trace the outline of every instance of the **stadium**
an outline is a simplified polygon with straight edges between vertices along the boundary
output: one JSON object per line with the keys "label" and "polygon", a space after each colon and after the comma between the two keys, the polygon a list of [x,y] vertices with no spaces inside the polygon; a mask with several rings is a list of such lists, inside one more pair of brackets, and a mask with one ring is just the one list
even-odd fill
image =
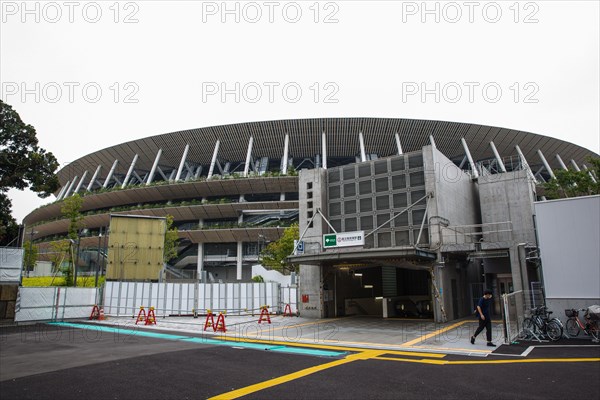
{"label": "stadium", "polygon": [[[166,266],[166,278],[197,280],[204,276],[211,282],[249,282],[260,251],[270,242],[278,239],[289,225],[298,221],[305,251],[289,259],[300,266],[300,289],[306,296],[302,310],[307,316],[330,317],[355,313],[381,315],[381,298],[389,300],[389,307],[383,307],[383,316],[454,318],[466,315],[485,285],[500,293],[541,281],[535,260],[536,242],[532,203],[543,198],[538,186],[552,177],[552,169],[585,169],[586,158],[597,154],[574,144],[534,133],[476,124],[423,120],[372,118],[322,118],[242,123],[186,130],[143,138],[102,149],[79,158],[58,172],[61,185],[54,202],[32,211],[24,220],[24,237],[39,245],[42,260],[51,252],[51,242],[66,238],[69,221],[61,216],[61,201],[78,192],[83,198],[84,228],[80,231],[78,265],[83,272],[105,267],[106,237],[111,214],[158,216],[172,215],[179,234],[178,255]],[[323,248],[323,234],[360,231],[365,235],[359,247]]]}

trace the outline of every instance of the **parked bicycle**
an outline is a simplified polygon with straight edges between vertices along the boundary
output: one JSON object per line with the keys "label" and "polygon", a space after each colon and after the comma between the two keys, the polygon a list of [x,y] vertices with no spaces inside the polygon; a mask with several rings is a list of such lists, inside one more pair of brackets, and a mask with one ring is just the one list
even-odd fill
{"label": "parked bicycle", "polygon": [[[582,309],[569,309],[565,310],[565,314],[568,318],[566,325],[567,334],[571,337],[577,337],[582,329],[585,334],[591,336],[596,341],[600,340],[600,326],[599,321],[600,315],[589,310],[591,308],[586,308]],[[579,311],[584,311],[585,325],[579,318]]]}
{"label": "parked bicycle", "polygon": [[552,341],[557,341],[563,336],[563,330],[562,323],[556,318],[549,318],[553,311],[549,311],[545,305],[531,309],[531,317],[527,318],[523,321],[523,330],[526,335],[538,339],[548,339]]}

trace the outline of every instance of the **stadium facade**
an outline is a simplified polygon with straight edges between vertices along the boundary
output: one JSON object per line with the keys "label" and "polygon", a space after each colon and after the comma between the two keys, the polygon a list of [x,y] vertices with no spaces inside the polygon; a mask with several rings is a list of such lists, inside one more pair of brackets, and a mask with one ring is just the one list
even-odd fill
{"label": "stadium facade", "polygon": [[[355,313],[403,317],[434,317],[438,320],[454,319],[467,315],[485,286],[500,294],[541,284],[533,203],[542,198],[538,184],[551,178],[553,169],[584,168],[586,157],[598,155],[573,143],[522,131],[465,123],[400,119],[360,118],[328,118],[245,123],[188,130],[144,138],[99,150],[76,160],[58,172],[61,185],[55,202],[32,211],[25,219],[25,239],[32,238],[40,247],[42,256],[49,254],[52,242],[66,237],[68,221],[61,217],[61,201],[77,192],[83,196],[84,227],[80,240],[80,268],[94,270],[103,262],[110,214],[173,216],[180,238],[178,257],[171,261],[167,271],[169,278],[206,279],[210,282],[248,281],[262,247],[281,236],[286,226],[299,221],[304,251],[289,258],[300,266],[299,283],[302,300],[299,311],[305,316],[332,317]],[[325,246],[323,234],[362,232],[362,246]]]}

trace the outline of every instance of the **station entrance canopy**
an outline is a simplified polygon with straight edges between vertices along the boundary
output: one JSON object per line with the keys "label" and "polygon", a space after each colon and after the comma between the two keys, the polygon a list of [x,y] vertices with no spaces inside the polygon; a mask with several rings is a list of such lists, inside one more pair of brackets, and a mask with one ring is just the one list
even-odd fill
{"label": "station entrance canopy", "polygon": [[406,261],[410,261],[429,266],[436,260],[437,256],[435,252],[413,248],[374,248],[372,249],[362,249],[338,251],[328,251],[311,254],[297,255],[288,257],[288,261],[293,264],[319,265],[328,264],[358,264],[367,266],[397,265]]}

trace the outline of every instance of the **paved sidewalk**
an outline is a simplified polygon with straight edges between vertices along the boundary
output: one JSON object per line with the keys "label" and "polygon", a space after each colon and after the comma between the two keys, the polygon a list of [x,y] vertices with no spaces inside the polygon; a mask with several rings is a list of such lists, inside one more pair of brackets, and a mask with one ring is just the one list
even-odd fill
{"label": "paved sidewalk", "polygon": [[[259,341],[278,342],[284,344],[301,344],[338,347],[402,350],[486,356],[496,348],[486,346],[485,331],[478,337],[474,346],[469,341],[477,326],[477,321],[471,318],[441,324],[428,320],[386,319],[362,316],[315,320],[299,317],[287,317],[271,315],[271,324],[264,322],[258,324],[259,316],[226,316],[226,332],[215,332],[210,327],[204,332],[205,316],[194,317],[158,317],[156,325],[143,325],[143,321],[136,326],[136,319],[131,317],[119,317],[109,316],[103,321],[86,321],[86,322],[111,325],[127,328],[133,328],[180,332],[233,341]],[[500,320],[493,323],[493,340],[498,345],[503,344],[502,327]]]}

